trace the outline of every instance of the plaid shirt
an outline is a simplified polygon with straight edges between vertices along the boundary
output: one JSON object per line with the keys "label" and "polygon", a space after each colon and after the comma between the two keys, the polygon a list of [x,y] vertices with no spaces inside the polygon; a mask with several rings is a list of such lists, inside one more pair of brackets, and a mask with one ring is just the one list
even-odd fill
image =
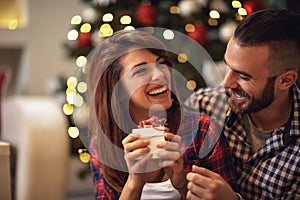
{"label": "plaid shirt", "polygon": [[[180,126],[177,134],[182,136],[182,143],[181,150],[182,148],[185,169],[185,173],[191,172],[192,165],[196,165],[205,167],[219,174],[234,188],[236,188],[236,179],[232,164],[232,158],[230,149],[226,139],[223,134],[220,137],[220,129],[216,128],[219,127],[210,122],[210,117],[189,112],[184,117]],[[119,199],[120,193],[111,188],[107,183],[103,177],[103,173],[99,162],[96,158],[97,150],[96,138],[92,138],[90,148],[91,158],[90,162],[94,185],[94,191],[95,199],[108,199],[110,200]]]}
{"label": "plaid shirt", "polygon": [[237,181],[241,195],[246,199],[252,200],[261,199],[300,199],[300,134],[299,130],[300,126],[300,94],[298,89],[295,85],[292,89],[293,95],[293,114],[291,120],[290,127],[284,135],[284,127],[277,129],[266,141],[262,148],[255,152],[247,140],[246,134],[245,123],[241,115],[232,114],[228,115],[227,93],[223,87],[209,88],[202,88],[191,96],[186,102],[186,104],[209,115],[216,117],[221,125],[225,123],[224,129],[224,134],[227,138],[233,153],[234,165],[236,169]]}

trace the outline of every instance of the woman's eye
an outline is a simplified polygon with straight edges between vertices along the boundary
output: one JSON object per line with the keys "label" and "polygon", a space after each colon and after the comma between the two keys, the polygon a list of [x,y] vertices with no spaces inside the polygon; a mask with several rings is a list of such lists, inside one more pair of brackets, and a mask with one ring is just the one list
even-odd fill
{"label": "woman's eye", "polygon": [[163,67],[168,67],[168,65],[167,61],[162,61],[164,62],[161,62],[157,64],[159,66],[157,67],[165,68]]}
{"label": "woman's eye", "polygon": [[135,69],[132,74],[133,74],[133,76],[139,75],[145,73],[147,71],[146,68],[147,67],[139,67],[139,69]]}

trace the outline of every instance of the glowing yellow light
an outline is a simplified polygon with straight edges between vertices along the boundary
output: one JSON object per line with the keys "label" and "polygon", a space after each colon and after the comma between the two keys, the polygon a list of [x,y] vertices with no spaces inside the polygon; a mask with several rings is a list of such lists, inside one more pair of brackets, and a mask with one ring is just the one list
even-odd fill
{"label": "glowing yellow light", "polygon": [[79,131],[77,127],[69,127],[68,130],[68,135],[72,138],[77,138],[79,135]]}
{"label": "glowing yellow light", "polygon": [[76,93],[76,89],[75,88],[71,88],[69,86],[66,90],[66,95],[68,95],[70,93]]}
{"label": "glowing yellow light", "polygon": [[83,105],[83,103],[84,101],[82,96],[77,93],[74,100],[75,100],[74,103],[74,105],[77,107],[81,107],[79,106]]}
{"label": "glowing yellow light", "polygon": [[246,16],[247,15],[247,11],[243,8],[239,8],[238,10],[238,14],[242,16]]}
{"label": "glowing yellow light", "polygon": [[111,28],[110,24],[106,23],[105,23],[101,25],[100,30],[104,29],[108,29]]}
{"label": "glowing yellow light", "polygon": [[183,53],[182,53],[177,56],[177,60],[181,63],[185,63],[187,60],[187,55]]}
{"label": "glowing yellow light", "polygon": [[98,35],[101,37],[108,37],[112,35],[113,34],[113,30],[110,25],[110,24],[105,23],[103,24],[102,24],[99,30]]}
{"label": "glowing yellow light", "polygon": [[136,29],[132,26],[127,26],[123,29],[126,30],[134,30]]}
{"label": "glowing yellow light", "polygon": [[194,32],[195,30],[195,26],[192,24],[186,24],[185,27],[186,32]]}
{"label": "glowing yellow light", "polygon": [[87,90],[87,84],[84,82],[79,82],[77,86],[77,88],[78,92],[83,93],[85,93]]}
{"label": "glowing yellow light", "polygon": [[80,160],[84,163],[88,163],[90,160],[90,155],[87,151],[86,149],[79,149],[78,151]]}
{"label": "glowing yellow light", "polygon": [[84,56],[79,56],[76,60],[76,64],[78,67],[82,67],[86,65],[87,61],[87,58]]}
{"label": "glowing yellow light", "polygon": [[237,21],[242,21],[243,20],[243,16],[242,16],[237,13],[235,15]]}
{"label": "glowing yellow light", "polygon": [[164,39],[169,40],[170,40],[174,39],[174,35],[175,36],[173,31],[171,30],[165,30],[164,32],[163,30],[163,35]]}
{"label": "glowing yellow light", "polygon": [[77,40],[78,36],[78,31],[74,29],[72,30],[70,30],[67,35],[67,39],[73,41]]}
{"label": "glowing yellow light", "polygon": [[194,90],[196,88],[197,84],[194,80],[189,80],[186,85],[186,87],[190,90]]}
{"label": "glowing yellow light", "polygon": [[77,78],[72,76],[68,78],[67,81],[67,86],[70,88],[75,88],[77,84]]}
{"label": "glowing yellow light", "polygon": [[15,30],[18,26],[18,20],[16,19],[12,19],[14,20],[10,20],[8,25],[8,29],[11,30]]}
{"label": "glowing yellow light", "polygon": [[81,23],[82,21],[82,17],[80,15],[76,15],[72,17],[71,20],[71,24],[73,25],[77,25]]}
{"label": "glowing yellow light", "polygon": [[210,18],[208,20],[208,24],[211,26],[217,26],[218,25],[218,21],[216,19]]}
{"label": "glowing yellow light", "polygon": [[107,13],[103,15],[102,20],[104,22],[109,22],[113,21],[113,17],[114,18],[112,14],[111,13]]}
{"label": "glowing yellow light", "polygon": [[171,6],[170,9],[170,13],[173,14],[179,14],[180,12],[180,8],[177,6]]}
{"label": "glowing yellow light", "polygon": [[232,1],[232,7],[235,8],[241,8],[242,6],[240,2],[236,0]]}
{"label": "glowing yellow light", "polygon": [[218,11],[216,10],[212,10],[209,12],[209,16],[214,19],[219,19],[220,17],[220,15]]}
{"label": "glowing yellow light", "polygon": [[76,92],[69,92],[66,96],[66,101],[70,104],[75,104],[76,100],[76,95],[77,97]]}
{"label": "glowing yellow light", "polygon": [[80,32],[85,33],[87,33],[91,31],[91,25],[88,23],[84,23],[80,28]]}
{"label": "glowing yellow light", "polygon": [[132,20],[130,16],[126,15],[122,16],[120,19],[120,23],[123,24],[130,24]]}
{"label": "glowing yellow light", "polygon": [[71,115],[73,112],[73,106],[70,104],[67,103],[63,105],[63,111],[65,115]]}

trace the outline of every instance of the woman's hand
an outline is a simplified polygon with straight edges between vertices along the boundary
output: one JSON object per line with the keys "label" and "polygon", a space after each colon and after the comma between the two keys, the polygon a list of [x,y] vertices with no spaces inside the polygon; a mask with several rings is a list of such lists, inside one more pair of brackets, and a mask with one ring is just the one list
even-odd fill
{"label": "woman's hand", "polygon": [[192,172],[188,173],[187,175],[187,179],[189,182],[187,188],[188,188],[187,199],[194,200],[206,199],[215,200],[220,200],[224,199],[229,200],[236,200],[238,199],[235,193],[227,182],[218,174],[204,168],[200,167],[194,165],[192,168]]}
{"label": "woman's hand", "polygon": [[148,148],[149,140],[144,139],[140,139],[137,134],[130,134],[125,138],[124,138],[122,142],[124,149],[125,155],[125,159],[127,164],[129,175],[120,197],[120,200],[126,199],[140,199],[142,192],[143,187],[146,182],[150,182],[156,179],[161,176],[162,172],[157,163],[158,162],[151,159],[153,153],[150,153],[150,149]]}
{"label": "woman's hand", "polygon": [[158,148],[164,149],[164,151],[161,151],[157,154],[160,158],[159,166],[163,168],[165,172],[170,179],[172,184],[179,192],[185,196],[186,186],[186,178],[184,170],[183,160],[180,147],[181,147],[181,137],[172,133],[167,132],[169,133],[165,133],[165,135],[166,141],[162,142],[157,145]]}
{"label": "woman's hand", "polygon": [[129,172],[129,179],[133,179],[135,183],[135,184],[139,184],[143,186],[146,182],[152,182],[152,178],[154,181],[156,177],[161,175],[160,168],[157,163],[157,161],[151,159],[152,155],[148,146],[150,142],[146,139],[140,139],[138,135],[136,134],[130,134],[125,138],[123,139],[122,143],[124,148],[125,154],[125,158]]}

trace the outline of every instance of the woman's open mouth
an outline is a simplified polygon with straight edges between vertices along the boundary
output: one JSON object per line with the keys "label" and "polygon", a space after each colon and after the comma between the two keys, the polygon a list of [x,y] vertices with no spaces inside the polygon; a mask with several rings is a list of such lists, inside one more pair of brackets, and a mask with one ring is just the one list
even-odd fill
{"label": "woman's open mouth", "polygon": [[152,96],[161,96],[167,94],[168,90],[169,89],[165,86],[161,86],[163,87],[153,89],[148,92],[149,95]]}

